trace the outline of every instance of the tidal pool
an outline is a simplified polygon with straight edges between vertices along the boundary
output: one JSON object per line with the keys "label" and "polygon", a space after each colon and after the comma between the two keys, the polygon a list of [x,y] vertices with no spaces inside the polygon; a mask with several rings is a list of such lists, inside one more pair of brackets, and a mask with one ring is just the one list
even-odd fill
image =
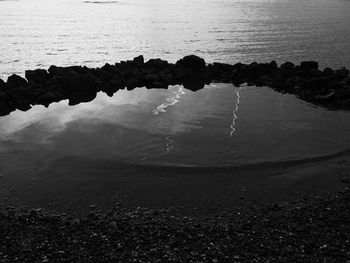
{"label": "tidal pool", "polygon": [[[229,167],[243,170],[266,165],[275,165],[280,167],[289,162],[309,163],[318,158],[325,159],[348,153],[350,142],[350,112],[329,110],[305,103],[292,95],[281,94],[265,87],[234,87],[230,84],[212,84],[199,91],[193,92],[185,89],[181,86],[173,86],[166,90],[149,90],[145,88],[138,88],[131,91],[119,90],[112,98],[101,92],[92,102],[69,106],[67,100],[52,104],[47,108],[38,105],[26,112],[17,111],[0,118],[0,168],[2,187],[1,192],[27,192],[31,198],[38,193],[46,192],[46,197],[52,195],[62,196],[63,190],[67,193],[73,192],[78,196],[95,194],[101,196],[125,189],[128,185],[147,181],[149,192],[157,179],[150,176],[145,177],[143,168],[135,170],[135,167],[142,167],[196,168],[218,168]],[[171,173],[181,179],[182,172]],[[219,177],[212,177],[213,182],[223,180]],[[168,186],[176,188],[175,184],[168,182]],[[167,176],[166,170],[162,170],[163,175]],[[236,177],[231,172],[230,177]]]}

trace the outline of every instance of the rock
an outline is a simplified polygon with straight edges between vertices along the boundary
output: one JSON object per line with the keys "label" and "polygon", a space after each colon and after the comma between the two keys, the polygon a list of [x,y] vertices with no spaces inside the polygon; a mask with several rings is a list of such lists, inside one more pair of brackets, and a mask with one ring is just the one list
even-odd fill
{"label": "rock", "polygon": [[9,114],[14,110],[15,110],[14,104],[10,102],[4,93],[0,92],[0,116],[4,116]]}
{"label": "rock", "polygon": [[43,83],[48,77],[49,75],[47,71],[43,69],[37,69],[35,70],[29,70],[25,71],[25,76],[29,83],[30,82]]}
{"label": "rock", "polygon": [[184,67],[189,69],[196,70],[200,70],[204,68],[205,68],[206,64],[204,59],[199,57],[195,55],[188,55],[190,56],[185,56],[185,57],[176,62],[176,65]]}
{"label": "rock", "polygon": [[4,81],[1,79],[0,80],[0,91],[1,91],[5,90],[6,86]]}
{"label": "rock", "polygon": [[21,87],[26,87],[28,85],[27,81],[23,78],[15,74],[14,74],[9,77],[8,77],[7,81],[6,86],[8,89],[15,89]]}
{"label": "rock", "polygon": [[126,80],[126,86],[129,90],[132,89],[136,88],[138,86],[139,82],[137,78],[136,77],[132,77]]}
{"label": "rock", "polygon": [[330,68],[328,67],[323,70],[323,75],[328,76],[332,75],[334,73],[333,69]]}
{"label": "rock", "polygon": [[85,91],[81,92],[75,92],[69,93],[68,97],[69,101],[69,105],[71,106],[79,104],[85,102],[89,102],[95,99],[97,95],[97,93],[93,91]]}
{"label": "rock", "polygon": [[192,91],[196,91],[204,88],[205,84],[204,80],[200,79],[186,79],[183,84],[184,88]]}
{"label": "rock", "polygon": [[147,74],[145,77],[145,84],[147,84],[145,85],[150,84],[154,82],[159,80],[159,76],[155,74]]}
{"label": "rock", "polygon": [[50,91],[36,98],[36,103],[38,104],[45,105],[43,106],[47,107],[53,102],[58,102],[64,98],[63,94],[62,94],[58,92]]}
{"label": "rock", "polygon": [[79,74],[73,71],[69,71],[69,72],[63,74],[63,89],[67,91],[68,92],[84,92],[84,91],[88,92],[92,92],[96,91],[96,78],[91,73]]}
{"label": "rock", "polygon": [[287,62],[289,61],[286,62],[282,64],[281,63],[280,69],[284,71],[290,71],[294,69],[295,65],[291,62]]}
{"label": "rock", "polygon": [[345,69],[347,68],[341,68],[343,69],[339,69],[334,71],[334,75],[339,79],[344,79],[348,77],[349,75],[349,70]]}
{"label": "rock", "polygon": [[0,90],[0,101],[7,101],[8,99],[8,98],[7,94],[3,91]]}
{"label": "rock", "polygon": [[303,71],[310,71],[314,69],[318,69],[318,62],[312,61],[304,61],[300,63],[300,69]]}
{"label": "rock", "polygon": [[308,80],[306,84],[306,88],[314,91],[324,89],[328,87],[331,81],[331,78],[328,76],[324,77],[315,77]]}
{"label": "rock", "polygon": [[157,69],[164,69],[168,67],[168,62],[164,60],[162,60],[158,58],[156,59],[151,59],[145,63],[146,66]]}
{"label": "rock", "polygon": [[154,82],[147,84],[146,83],[146,88],[149,89],[166,89],[168,86],[159,81],[154,81]]}
{"label": "rock", "polygon": [[144,62],[144,57],[141,55],[136,57],[133,59],[134,64],[138,66],[143,66]]}

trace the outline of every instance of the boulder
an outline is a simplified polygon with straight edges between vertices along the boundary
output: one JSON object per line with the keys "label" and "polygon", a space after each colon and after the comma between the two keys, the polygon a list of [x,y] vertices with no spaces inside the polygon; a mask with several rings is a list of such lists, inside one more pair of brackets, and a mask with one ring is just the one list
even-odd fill
{"label": "boulder", "polygon": [[6,86],[8,89],[14,89],[22,87],[26,87],[28,85],[27,81],[23,78],[15,74],[14,74],[9,77],[8,77],[7,81]]}
{"label": "boulder", "polygon": [[144,64],[148,67],[154,68],[159,70],[160,69],[164,69],[168,67],[169,63],[167,61],[159,59],[160,58],[155,59],[151,59]]}
{"label": "boulder", "polygon": [[195,70],[200,70],[206,67],[206,64],[204,59],[199,57],[195,55],[188,55],[190,56],[185,56],[185,57],[176,62],[176,65],[190,69]]}
{"label": "boulder", "polygon": [[29,70],[25,71],[25,76],[29,83],[30,82],[39,83],[43,83],[48,77],[49,76],[47,71],[43,69],[38,69],[34,70]]}
{"label": "boulder", "polygon": [[85,91],[83,92],[74,92],[70,93],[68,97],[69,101],[68,105],[69,104],[71,106],[79,104],[85,102],[89,102],[95,99],[97,95],[97,93],[93,91]]}
{"label": "boulder", "polygon": [[196,91],[204,88],[205,84],[204,80],[198,79],[186,79],[183,84],[184,88],[192,91]]}
{"label": "boulder", "polygon": [[295,65],[291,62],[288,61],[286,62],[282,64],[281,63],[280,69],[284,71],[290,71],[294,69],[295,67]]}
{"label": "boulder", "polygon": [[4,116],[9,114],[10,113],[15,110],[15,108],[12,102],[10,102],[6,97],[5,100],[2,99],[4,95],[5,94],[0,93],[0,116]]}
{"label": "boulder", "polygon": [[60,101],[60,100],[64,99],[64,96],[60,92],[50,91],[38,96],[35,100],[37,104],[39,104],[43,105],[46,107],[48,107],[51,103]]}
{"label": "boulder", "polygon": [[69,71],[69,72],[63,74],[63,89],[67,91],[68,92],[80,92],[87,91],[85,92],[92,91],[96,91],[96,79],[94,75],[90,73],[80,74],[77,73],[73,71]]}
{"label": "boulder", "polygon": [[4,81],[1,79],[0,80],[0,91],[6,90],[5,89],[6,85]]}
{"label": "boulder", "polygon": [[323,76],[325,77],[314,77],[309,79],[306,83],[306,87],[307,89],[317,91],[315,90],[327,89],[331,81],[331,77],[327,76]]}
{"label": "boulder", "polygon": [[348,77],[349,75],[349,70],[345,68],[340,69],[334,71],[335,76],[339,79],[344,79]]}
{"label": "boulder", "polygon": [[154,82],[147,84],[146,83],[146,88],[149,89],[167,89],[168,86],[159,81],[154,81]]}
{"label": "boulder", "polygon": [[143,66],[144,64],[144,58],[141,54],[140,56],[138,56],[133,59],[133,63],[138,66]]}
{"label": "boulder", "polygon": [[323,75],[325,76],[329,76],[333,74],[334,73],[333,69],[332,69],[328,67],[323,70]]}
{"label": "boulder", "polygon": [[303,71],[310,71],[314,69],[318,69],[319,66],[318,62],[312,61],[304,61],[300,63],[300,69]]}

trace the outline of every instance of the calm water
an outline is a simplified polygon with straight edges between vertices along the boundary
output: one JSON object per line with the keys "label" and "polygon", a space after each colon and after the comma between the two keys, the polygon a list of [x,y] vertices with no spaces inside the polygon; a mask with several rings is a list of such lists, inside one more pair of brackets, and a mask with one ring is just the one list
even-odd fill
{"label": "calm water", "polygon": [[0,1],[0,77],[4,78],[13,73],[23,74],[25,69],[46,68],[51,64],[62,65],[82,64],[90,66],[100,66],[107,62],[111,63],[132,58],[137,55],[144,54],[146,58],[160,57],[174,62],[183,56],[192,53],[202,56],[209,62],[218,61],[233,63],[240,61],[244,62],[276,60],[281,63],[287,60],[298,62],[302,60],[312,59],[320,61],[322,66],[350,66],[350,14],[350,1],[346,0],[178,0],[171,1],[155,0],[120,0],[116,1],[98,0],[30,0],[8,1]]}
{"label": "calm water", "polygon": [[149,90],[141,88],[132,91],[120,90],[111,98],[102,93],[92,102],[69,107],[66,101],[53,104],[47,109],[42,106],[35,106],[28,112],[17,111],[0,119],[0,155],[4,174],[20,168],[27,170],[31,166],[35,171],[58,159],[66,157],[79,157],[84,162],[94,159],[141,164],[183,166],[238,166],[270,162],[304,159],[336,153],[350,149],[350,112],[331,111],[306,104],[291,95],[282,95],[268,88],[244,87],[236,88],[228,84],[215,84],[197,92],[190,91],[176,85],[168,90]]}

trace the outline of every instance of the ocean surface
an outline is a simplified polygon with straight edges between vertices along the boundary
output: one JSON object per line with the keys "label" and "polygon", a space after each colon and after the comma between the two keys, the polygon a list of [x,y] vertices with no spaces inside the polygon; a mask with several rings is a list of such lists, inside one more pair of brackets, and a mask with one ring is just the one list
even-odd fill
{"label": "ocean surface", "polygon": [[85,65],[94,67],[129,59],[141,54],[147,59],[158,57],[174,62],[187,54],[196,54],[205,58],[207,62],[226,62],[231,63],[275,60],[279,62],[291,61],[296,63],[305,60],[318,60],[322,67],[329,66],[333,67],[350,66],[350,0],[344,0],[175,0],[169,1],[157,0],[23,0],[0,0],[0,78],[5,78],[12,73],[23,74],[26,69],[47,68],[51,65]]}

